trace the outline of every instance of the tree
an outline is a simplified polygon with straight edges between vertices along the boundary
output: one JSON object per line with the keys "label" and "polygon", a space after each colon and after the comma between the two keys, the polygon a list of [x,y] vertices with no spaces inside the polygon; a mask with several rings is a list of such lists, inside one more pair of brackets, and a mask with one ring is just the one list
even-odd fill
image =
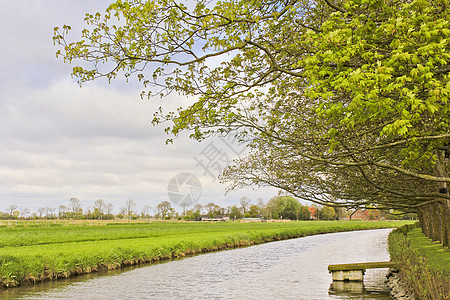
{"label": "tree", "polygon": [[258,204],[261,214],[262,214],[265,208],[266,204],[263,198],[259,197],[256,201],[257,201],[257,206]]}
{"label": "tree", "polygon": [[127,216],[127,211],[125,207],[121,207],[120,210],[120,211],[118,215],[119,218],[126,218]]}
{"label": "tree", "polygon": [[103,216],[105,213],[107,205],[105,201],[101,199],[99,199],[95,201],[94,206],[94,214],[96,214],[97,215],[99,219],[103,219]]}
{"label": "tree", "polygon": [[191,205],[189,203],[183,202],[179,205],[183,208],[183,218],[186,214],[186,212],[187,208]]}
{"label": "tree", "polygon": [[242,197],[240,200],[240,206],[242,210],[243,215],[245,216],[247,212],[247,209],[251,201],[248,197]]}
{"label": "tree", "polygon": [[230,219],[237,220],[235,219],[240,219],[244,216],[243,215],[241,211],[240,208],[235,205],[233,205],[230,209],[229,211]]}
{"label": "tree", "polygon": [[247,213],[248,217],[255,218],[259,216],[260,216],[261,212],[260,207],[258,205],[254,204],[252,206],[251,204]]}
{"label": "tree", "polygon": [[107,215],[111,215],[113,211],[114,207],[115,206],[111,203],[108,203],[106,206],[105,211]]}
{"label": "tree", "polygon": [[330,220],[334,219],[335,215],[335,211],[332,207],[326,206],[322,208],[320,212],[321,218],[323,220]]}
{"label": "tree", "polygon": [[197,211],[201,214],[203,210],[203,206],[201,204],[197,203],[198,204],[195,204],[193,208],[195,212],[196,211]]}
{"label": "tree", "polygon": [[38,210],[39,215],[39,219],[42,219],[45,214],[45,209],[44,207],[40,207]]}
{"label": "tree", "polygon": [[175,211],[170,202],[168,201],[162,201],[162,202],[158,204],[156,209],[157,215],[158,215],[162,218],[161,219],[171,218]]}
{"label": "tree", "polygon": [[300,206],[298,211],[297,220],[310,220],[310,212],[307,206],[300,205]]}
{"label": "tree", "polygon": [[336,207],[334,208],[335,212],[335,219],[337,220],[341,220],[339,219],[343,218],[350,216],[348,214],[348,210],[347,212],[344,208],[338,207]]}
{"label": "tree", "polygon": [[280,219],[285,219],[298,220],[301,207],[301,205],[297,199],[291,196],[277,196],[270,199],[268,203],[269,218]]}
{"label": "tree", "polygon": [[55,214],[56,209],[51,207],[43,207],[46,219],[50,219],[54,217],[54,212]]}
{"label": "tree", "polygon": [[128,220],[130,221],[133,215],[134,215],[134,211],[136,204],[134,200],[134,199],[129,198],[131,199],[127,199],[125,203],[124,211],[127,216]]}
{"label": "tree", "polygon": [[21,213],[17,210],[16,209],[13,213],[12,218],[14,219],[18,219],[20,214]]}
{"label": "tree", "polygon": [[195,220],[199,220],[201,218],[201,214],[200,211],[197,210],[193,212],[192,217],[191,219],[195,221]]}
{"label": "tree", "polygon": [[184,217],[184,220],[189,221],[194,221],[198,219],[199,218],[201,218],[201,213],[200,215],[199,211],[195,211],[191,209],[192,210],[187,210]]}
{"label": "tree", "polygon": [[25,207],[21,207],[20,210],[20,216],[22,219],[26,219],[30,214],[30,209]]}
{"label": "tree", "polygon": [[215,203],[211,202],[204,205],[205,210],[206,208],[207,214],[211,217],[213,217],[215,213],[215,210],[217,206]]}
{"label": "tree", "polygon": [[212,202],[210,202],[203,206],[207,211],[207,213],[210,217],[214,217],[214,215],[221,215],[225,214],[225,209],[218,205]]}
{"label": "tree", "polygon": [[10,217],[13,218],[14,212],[16,209],[17,211],[18,206],[14,204],[12,204],[8,206],[7,211]]}
{"label": "tree", "polygon": [[[248,185],[270,185],[282,189],[299,198],[337,207],[363,207],[371,205],[383,210],[396,209],[406,212],[417,212],[426,235],[448,246],[450,227],[449,164],[448,160],[450,132],[449,71],[449,16],[446,12],[446,0],[383,1],[379,0],[364,1],[354,0],[333,3],[329,0],[273,2],[269,1],[209,2],[199,1],[191,10],[176,1],[153,0],[149,1],[119,1],[110,6],[104,16],[100,14],[87,15],[86,21],[93,29],[83,31],[83,41],[70,43],[66,39],[70,26],[55,29],[54,41],[65,48],[57,52],[68,62],[81,59],[92,63],[92,68],[74,67],[73,74],[82,82],[102,77],[112,80],[122,73],[126,78],[135,75],[147,87],[162,95],[172,92],[198,97],[195,103],[176,112],[160,112],[155,116],[154,123],[171,120],[173,125],[166,130],[177,136],[182,130],[190,130],[193,138],[200,140],[214,134],[235,134],[242,140],[249,140],[252,152],[227,171],[222,179],[230,181],[232,189]],[[209,64],[210,60],[223,58],[222,64]],[[114,18],[121,18],[121,23],[114,22]]]}
{"label": "tree", "polygon": [[66,215],[68,208],[64,205],[59,205],[58,208],[58,219],[61,219],[67,217],[64,215]]}
{"label": "tree", "polygon": [[82,215],[83,212],[80,200],[76,198],[72,197],[69,201],[69,207],[72,219],[76,219],[78,215],[79,216]]}
{"label": "tree", "polygon": [[151,207],[150,205],[146,205],[142,208],[141,213],[141,217],[144,218],[148,218],[150,217],[149,212],[150,214]]}

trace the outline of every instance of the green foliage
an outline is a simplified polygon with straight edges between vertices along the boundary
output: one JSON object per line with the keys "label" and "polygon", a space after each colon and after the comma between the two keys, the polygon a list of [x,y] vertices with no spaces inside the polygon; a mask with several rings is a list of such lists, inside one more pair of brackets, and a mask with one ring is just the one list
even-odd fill
{"label": "green foliage", "polygon": [[[65,46],[64,51],[57,51],[69,62],[80,58],[94,63],[92,70],[74,66],[73,75],[85,82],[102,76],[112,80],[121,73],[128,78],[133,73],[147,86],[163,86],[164,90],[193,95],[201,94],[200,100],[187,109],[179,111],[171,129],[174,134],[186,129],[195,129],[192,137],[201,138],[212,131],[222,132],[240,118],[241,112],[236,104],[243,101],[250,104],[256,96],[261,106],[249,106],[248,110],[266,118],[267,126],[277,127],[290,117],[280,112],[259,111],[266,105],[263,92],[252,88],[262,72],[266,72],[264,84],[270,87],[268,95],[279,98],[289,92],[285,88],[305,90],[302,95],[317,100],[314,111],[334,124],[329,129],[330,139],[341,132],[340,125],[354,130],[361,124],[384,124],[377,129],[381,137],[415,137],[425,134],[448,133],[449,109],[448,97],[450,90],[448,75],[450,20],[445,10],[446,0],[437,0],[432,3],[424,0],[404,1],[391,1],[373,0],[362,3],[358,0],[347,1],[341,11],[332,13],[325,3],[317,1],[313,10],[310,2],[300,1],[286,6],[282,3],[241,1],[223,1],[212,6],[200,0],[191,11],[175,1],[133,1],[113,2],[103,16],[99,13],[87,15],[85,21],[92,29],[83,29],[83,41],[67,43],[65,38],[71,27],[55,28],[54,42]],[[208,58],[233,52],[233,56],[216,67],[209,68],[206,64]],[[412,159],[418,149],[412,139],[405,153]],[[116,67],[103,74],[98,67],[99,62],[107,65],[111,60]],[[149,69],[151,80],[140,70],[149,62],[158,63],[157,67]],[[419,155],[428,161],[432,153],[426,152]],[[201,127],[209,125],[219,128],[202,131]],[[431,126],[423,127],[424,117]],[[242,74],[248,75],[245,81],[240,80]]]}
{"label": "green foliage", "polygon": [[261,211],[259,206],[255,204],[251,205],[250,205],[248,213],[249,217],[254,218],[259,217],[261,215]]}
{"label": "green foliage", "polygon": [[185,213],[184,220],[189,221],[195,221],[200,218],[201,218],[201,214],[200,211],[196,210],[197,211],[189,210]]}
{"label": "green foliage", "polygon": [[298,212],[298,220],[309,220],[311,219],[310,214],[310,212],[307,206],[305,206],[301,205]]}
{"label": "green foliage", "polygon": [[324,207],[320,210],[320,218],[323,220],[331,220],[335,218],[335,210],[331,207],[326,207],[328,206]]}
{"label": "green foliage", "polygon": [[[448,98],[450,87],[448,74],[450,19],[444,8],[446,1],[434,1],[432,6],[428,1],[419,0],[408,2],[404,1],[390,2],[374,0],[360,6],[356,1],[346,2],[347,14],[335,13],[324,23],[322,32],[307,32],[307,38],[314,41],[315,53],[303,61],[302,65],[309,80],[309,88],[306,95],[316,99],[321,103],[315,111],[320,115],[336,121],[350,129],[357,128],[359,124],[383,124],[379,130],[380,138],[397,138],[406,139],[419,136],[444,134],[448,133],[450,104]],[[416,164],[421,161],[429,162],[433,154],[432,149],[421,149],[414,139],[410,139],[403,151],[404,163]],[[341,131],[330,131],[330,136],[339,135]],[[361,14],[362,10],[371,12]],[[427,126],[423,126],[426,118]],[[343,20],[350,18],[348,22]]]}
{"label": "green foliage", "polygon": [[392,232],[389,237],[389,251],[391,255],[391,259],[396,263],[400,270],[399,274],[409,291],[412,291],[418,299],[448,299],[450,296],[450,250],[445,247],[434,243],[423,235],[417,225],[412,226],[403,226]]}
{"label": "green foliage", "polygon": [[302,220],[309,220],[309,211],[306,207],[301,205],[298,199],[291,196],[277,196],[271,199],[270,199],[267,205],[268,207],[268,218],[279,219]]}
{"label": "green foliage", "polygon": [[243,215],[240,208],[235,205],[230,208],[230,219],[234,220],[236,219],[240,219],[244,216]]}

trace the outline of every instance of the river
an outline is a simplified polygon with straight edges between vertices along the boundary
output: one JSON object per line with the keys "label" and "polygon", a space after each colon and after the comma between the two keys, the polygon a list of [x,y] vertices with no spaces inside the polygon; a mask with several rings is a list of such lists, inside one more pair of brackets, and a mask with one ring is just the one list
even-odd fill
{"label": "river", "polygon": [[329,264],[378,261],[390,260],[387,248],[387,239],[390,229],[380,229],[318,235],[269,243],[250,247],[205,254],[155,265],[138,267],[131,270],[79,277],[67,280],[20,287],[1,292],[0,297],[6,299],[391,299],[384,282],[387,269],[367,270],[363,283],[332,284],[331,276],[326,269]]}

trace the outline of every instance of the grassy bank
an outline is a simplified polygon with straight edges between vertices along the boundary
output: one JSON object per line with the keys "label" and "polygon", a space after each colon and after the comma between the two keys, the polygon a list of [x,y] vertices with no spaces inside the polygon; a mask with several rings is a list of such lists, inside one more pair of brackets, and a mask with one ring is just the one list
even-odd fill
{"label": "grassy bank", "polygon": [[397,227],[406,223],[401,222],[302,221],[300,222],[272,223],[240,223],[228,222],[214,223],[196,222],[182,223],[172,222],[141,224],[115,224],[91,226],[84,225],[20,226],[0,228],[0,284],[5,287],[13,287],[23,283],[64,278],[83,273],[95,272],[101,269],[113,269],[140,263],[147,263],[201,253],[256,244],[273,241],[323,233],[380,228]]}
{"label": "grassy bank", "polygon": [[389,249],[392,260],[399,266],[400,270],[399,275],[406,288],[411,292],[419,299],[450,299],[450,250],[428,239],[421,231],[417,224],[416,226],[404,226],[392,232],[389,237]]}

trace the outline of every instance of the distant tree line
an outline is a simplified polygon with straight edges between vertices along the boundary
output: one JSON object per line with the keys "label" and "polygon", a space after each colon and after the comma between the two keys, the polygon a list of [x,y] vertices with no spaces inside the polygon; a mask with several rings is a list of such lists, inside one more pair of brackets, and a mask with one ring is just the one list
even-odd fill
{"label": "distant tree line", "polygon": [[[144,205],[140,211],[136,209],[136,202],[132,199],[127,199],[117,213],[113,213],[114,205],[101,199],[96,200],[92,206],[83,209],[81,201],[77,198],[70,198],[68,204],[55,207],[41,207],[35,212],[25,207],[20,207],[14,204],[9,205],[4,212],[0,212],[0,219],[19,220],[35,219],[70,220],[102,220],[125,219],[131,220],[142,219],[173,220],[180,220],[193,221],[201,219],[202,215],[213,217],[219,215],[228,215],[233,220],[245,218],[255,218],[283,220],[336,220],[348,218],[352,211],[344,208],[315,205],[302,205],[296,197],[281,195],[272,198],[266,202],[259,197],[254,204],[248,197],[242,197],[238,204],[223,207],[212,202],[203,205],[198,203],[189,208],[185,205],[182,212],[177,212],[169,201],[162,201],[155,207]],[[417,215],[393,211],[392,214],[383,213],[383,217],[387,219],[415,219]]]}

